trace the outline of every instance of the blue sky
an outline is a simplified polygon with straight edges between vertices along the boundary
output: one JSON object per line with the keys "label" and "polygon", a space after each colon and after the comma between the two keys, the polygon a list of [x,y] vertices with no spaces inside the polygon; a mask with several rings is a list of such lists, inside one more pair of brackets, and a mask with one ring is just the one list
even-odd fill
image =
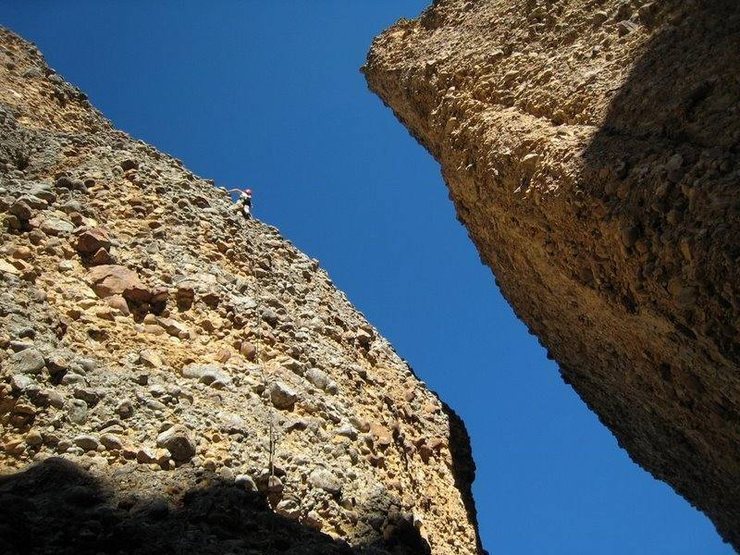
{"label": "blue sky", "polygon": [[51,66],[83,90],[118,127],[183,160],[192,171],[227,187],[249,186],[255,191],[254,212],[328,269],[333,280],[394,345],[424,381],[463,416],[471,435],[478,471],[475,491],[484,546],[493,554],[722,554],[734,552],[719,539],[711,523],[669,488],[632,463],[610,433],[560,379],[556,367],[503,300],[488,269],[482,265],[465,229],[457,222],[436,162],[414,141],[383,104],[368,91],[359,70],[373,36],[400,17],[414,17],[426,6],[428,0],[307,0],[208,2],[197,2],[0,1],[0,22],[38,44]]}

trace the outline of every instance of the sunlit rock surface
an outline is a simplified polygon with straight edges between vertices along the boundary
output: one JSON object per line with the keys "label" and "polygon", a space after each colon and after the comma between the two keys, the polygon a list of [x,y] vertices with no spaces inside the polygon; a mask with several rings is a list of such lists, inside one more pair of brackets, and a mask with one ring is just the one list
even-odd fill
{"label": "sunlit rock surface", "polygon": [[226,192],[186,170],[180,162],[114,129],[87,101],[85,95],[47,67],[37,49],[7,31],[0,31],[0,442],[0,552],[7,553],[439,553],[479,553],[475,514],[470,488],[475,473],[467,434],[461,420],[417,379],[405,362],[332,284],[325,271],[269,226],[242,217]]}

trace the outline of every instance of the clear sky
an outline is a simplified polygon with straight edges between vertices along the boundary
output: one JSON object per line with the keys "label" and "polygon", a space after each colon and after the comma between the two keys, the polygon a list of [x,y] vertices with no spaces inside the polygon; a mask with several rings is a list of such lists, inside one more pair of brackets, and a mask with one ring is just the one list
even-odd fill
{"label": "clear sky", "polygon": [[488,269],[482,265],[465,229],[457,222],[436,162],[415,142],[387,108],[368,91],[359,70],[373,37],[400,17],[416,17],[430,0],[258,0],[197,2],[0,0],[0,22],[38,44],[51,66],[83,90],[118,127],[181,159],[194,172],[227,187],[250,186],[254,191],[254,211],[326,268],[334,281],[410,363],[420,377],[463,417],[471,434],[478,473],[474,489],[484,547],[494,554],[725,554],[733,551],[721,541],[710,522],[668,487],[637,467],[569,386],[561,381],[556,367],[503,300]]}

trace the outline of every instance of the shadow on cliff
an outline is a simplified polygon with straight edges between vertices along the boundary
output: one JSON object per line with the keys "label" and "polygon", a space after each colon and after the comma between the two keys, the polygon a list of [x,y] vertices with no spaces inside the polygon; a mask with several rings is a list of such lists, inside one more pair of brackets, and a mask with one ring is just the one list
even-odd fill
{"label": "shadow on cliff", "polygon": [[[637,261],[636,290],[612,291],[630,313],[647,308],[661,314],[675,326],[669,342],[677,347],[674,353],[644,351],[652,358],[639,393],[651,404],[650,415],[633,405],[615,403],[586,376],[567,376],[590,406],[612,408],[599,414],[639,464],[672,486],[713,520],[720,534],[740,550],[740,483],[737,475],[738,447],[737,424],[740,420],[732,390],[739,386],[737,370],[740,354],[736,336],[737,300],[732,291],[737,283],[738,235],[738,163],[740,159],[740,2],[736,0],[667,0],[644,5],[635,19],[654,32],[610,104],[606,118],[583,155],[582,183],[587,194],[606,208],[607,219],[616,220],[629,262]],[[679,357],[678,348],[687,343],[696,355]],[[680,380],[699,385],[687,395]],[[649,438],[633,433],[649,424]]]}
{"label": "shadow on cliff", "polygon": [[[740,146],[740,3],[735,0],[665,0],[644,5],[637,20],[648,29],[660,28],[642,48],[626,79],[609,106],[605,119],[583,154],[581,180],[586,192],[603,203],[609,216],[620,222],[621,238],[630,256],[645,262],[639,280],[664,282],[687,266],[703,250],[729,254],[729,258],[706,259],[700,268],[692,268],[691,284],[697,291],[686,291],[679,310],[674,310],[665,287],[658,293],[668,299],[662,307],[682,338],[693,340],[700,336],[710,336],[722,358],[740,365],[740,347],[726,313],[737,300],[715,287],[733,274],[711,274],[718,269],[732,271],[732,262],[740,255],[736,243],[737,221],[726,221],[729,209],[738,210],[736,176]],[[630,313],[636,311],[634,291],[614,291]],[[705,295],[705,310],[691,312],[691,294]],[[683,231],[688,245],[681,251],[678,238],[664,234],[675,229]],[[704,181],[710,191],[694,187]],[[670,240],[674,245],[660,244]]]}
{"label": "shadow on cliff", "polygon": [[411,523],[400,515],[394,518],[382,515],[386,522],[385,533],[370,534],[361,545],[352,546],[271,511],[265,496],[230,482],[212,481],[207,487],[195,487],[185,492],[177,505],[170,505],[163,496],[133,491],[121,492],[102,482],[74,463],[62,458],[51,458],[15,474],[0,477],[0,552],[9,555],[53,553],[58,554],[112,553],[161,554],[224,554],[229,553],[280,554],[375,554],[416,555],[431,554],[428,545]]}
{"label": "shadow on cliff", "polygon": [[473,456],[469,434],[463,421],[457,413],[450,407],[442,401],[442,407],[450,423],[449,438],[449,446],[453,462],[452,470],[456,488],[460,491],[469,522],[475,523],[477,548],[479,553],[487,555],[487,551],[483,550],[478,528],[477,512],[472,491],[472,487],[475,477],[476,468]]}

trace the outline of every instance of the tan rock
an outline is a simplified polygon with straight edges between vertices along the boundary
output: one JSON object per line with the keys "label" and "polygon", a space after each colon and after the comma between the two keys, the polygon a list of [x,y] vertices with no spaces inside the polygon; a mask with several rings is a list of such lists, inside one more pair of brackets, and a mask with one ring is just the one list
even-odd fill
{"label": "tan rock", "polygon": [[13,275],[20,275],[20,271],[16,267],[5,260],[0,258],[0,272],[7,273]]}
{"label": "tan rock", "polygon": [[183,339],[188,338],[190,334],[189,330],[187,326],[173,319],[165,318],[158,318],[157,323],[170,335]]}
{"label": "tan rock", "polygon": [[109,305],[104,307],[99,307],[95,308],[94,313],[96,317],[104,320],[115,321],[115,312]]}
{"label": "tan rock", "polygon": [[19,246],[13,250],[12,255],[14,258],[24,260],[30,260],[33,256],[33,251],[29,247],[23,246]]}
{"label": "tan rock", "polygon": [[157,353],[147,349],[140,352],[140,360],[144,363],[150,367],[155,368],[159,368],[163,366],[163,362],[161,358]]}
{"label": "tan rock", "polygon": [[25,435],[25,440],[28,445],[32,447],[37,447],[43,443],[43,437],[41,433],[37,430],[31,430]]}
{"label": "tan rock", "polygon": [[384,426],[380,424],[375,423],[370,425],[370,434],[376,444],[381,448],[386,448],[391,445],[393,441],[391,433],[389,429]]}
{"label": "tan rock", "polygon": [[107,304],[112,308],[116,310],[125,316],[130,315],[130,310],[126,301],[122,295],[112,295],[106,298]]}

